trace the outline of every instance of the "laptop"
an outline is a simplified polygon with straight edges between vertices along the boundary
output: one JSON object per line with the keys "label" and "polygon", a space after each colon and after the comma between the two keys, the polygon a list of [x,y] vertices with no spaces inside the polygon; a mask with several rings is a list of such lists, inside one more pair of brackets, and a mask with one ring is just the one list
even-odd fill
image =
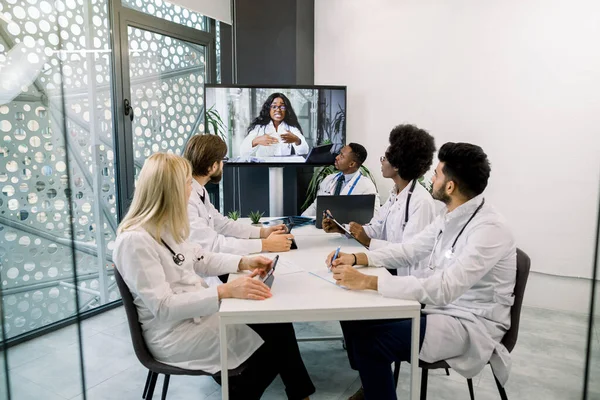
{"label": "laptop", "polygon": [[335,155],[330,152],[334,144],[325,144],[327,145],[316,146],[311,149],[306,159],[306,163],[324,163],[328,164],[331,163],[332,165],[335,160]]}
{"label": "laptop", "polygon": [[335,219],[341,224],[346,224],[353,221],[363,225],[370,222],[374,214],[375,194],[367,194],[365,195],[349,195],[327,196],[317,196],[317,211],[315,225],[317,228],[322,229],[322,216],[324,211],[329,210]]}

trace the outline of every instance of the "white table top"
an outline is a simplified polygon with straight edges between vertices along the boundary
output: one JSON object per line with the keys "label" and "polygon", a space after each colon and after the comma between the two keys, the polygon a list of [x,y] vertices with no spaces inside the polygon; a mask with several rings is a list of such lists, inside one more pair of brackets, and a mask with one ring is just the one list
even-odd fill
{"label": "white table top", "polygon": [[[311,225],[292,229],[299,249],[280,254],[279,262],[274,273],[275,277],[271,290],[273,295],[270,299],[259,301],[236,299],[226,299],[221,302],[219,314],[221,349],[221,371],[225,370],[227,365],[227,324],[295,322],[345,320],[361,320],[395,318],[413,318],[411,349],[411,400],[417,400],[419,395],[418,365],[419,343],[419,320],[421,305],[415,301],[386,298],[373,291],[353,291],[342,288],[314,274],[320,273],[327,277],[325,261],[327,255],[339,245],[344,252],[357,252],[365,250],[358,243],[339,234],[327,234]],[[226,373],[222,379],[222,396],[225,400],[229,398],[228,377]],[[365,273],[376,275],[389,274],[384,268],[362,268]],[[235,279],[243,274],[230,274],[230,279]]]}
{"label": "white table top", "polygon": [[[399,310],[410,311],[420,310],[420,304],[415,301],[386,298],[373,291],[358,291],[346,290],[309,272],[326,274],[327,269],[325,263],[326,256],[338,246],[345,252],[359,252],[365,250],[360,244],[339,234],[327,234],[311,225],[293,229],[298,248],[289,252],[281,253],[272,288],[273,297],[262,301],[235,299],[226,299],[222,301],[219,313],[222,317],[240,319],[251,321],[255,318],[259,318],[261,322],[282,322],[291,320],[290,315],[293,314],[293,322],[356,319],[358,313],[362,319],[393,318]],[[383,268],[360,268],[367,274],[380,276],[390,273]],[[243,274],[237,274],[229,278],[234,279]],[[269,253],[267,257],[274,257]]]}

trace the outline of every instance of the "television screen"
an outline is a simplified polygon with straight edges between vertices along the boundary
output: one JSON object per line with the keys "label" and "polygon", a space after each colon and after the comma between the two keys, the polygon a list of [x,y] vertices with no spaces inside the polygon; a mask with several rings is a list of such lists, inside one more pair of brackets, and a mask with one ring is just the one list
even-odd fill
{"label": "television screen", "polygon": [[346,143],[346,86],[316,86],[266,87],[227,85],[214,85],[206,84],[205,88],[206,132],[220,135],[228,145],[228,157],[230,163],[274,163],[331,164],[339,151]]}

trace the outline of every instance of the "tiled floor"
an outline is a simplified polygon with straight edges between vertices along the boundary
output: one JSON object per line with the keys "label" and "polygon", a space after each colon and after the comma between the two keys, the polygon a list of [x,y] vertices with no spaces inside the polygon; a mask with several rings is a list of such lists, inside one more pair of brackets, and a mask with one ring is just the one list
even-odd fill
{"label": "tiled floor", "polygon": [[[582,393],[587,331],[587,319],[582,316],[530,308],[523,308],[519,340],[513,354],[513,367],[506,389],[510,400],[582,400]],[[81,326],[87,400],[117,400],[140,399],[147,373],[134,356],[123,308],[117,308],[83,322]],[[40,399],[51,400],[84,399],[80,381],[77,327],[72,326],[9,349],[8,354],[12,399],[21,400]],[[356,373],[350,369],[340,342],[302,342],[300,346],[305,362],[318,391],[311,399],[345,399],[361,386]],[[220,399],[220,387],[209,377],[172,377],[168,396],[169,400],[188,399]],[[454,371],[447,378],[442,371],[431,371],[429,381],[428,398],[434,400],[469,399],[466,381]],[[499,398],[489,366],[474,381],[476,398],[482,400]],[[315,324],[296,324],[298,337],[339,333],[339,324],[332,322]],[[264,399],[285,399],[282,383],[277,379],[265,394]],[[400,399],[408,399],[408,364],[402,369],[398,391]],[[592,366],[592,376],[600,376],[600,342],[595,334],[596,346]],[[600,379],[590,384],[593,392],[590,399],[600,399]],[[160,398],[161,379],[153,398]]]}

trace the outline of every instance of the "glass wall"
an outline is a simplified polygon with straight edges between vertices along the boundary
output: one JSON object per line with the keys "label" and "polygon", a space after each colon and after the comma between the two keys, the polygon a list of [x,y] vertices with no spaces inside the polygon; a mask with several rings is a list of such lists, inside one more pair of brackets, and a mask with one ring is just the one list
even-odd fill
{"label": "glass wall", "polygon": [[[114,226],[116,222],[113,159],[109,68],[110,58],[106,4],[101,2],[9,0],[0,2],[0,151],[0,314],[2,318],[1,345],[76,315],[81,311],[116,298],[109,287],[107,269],[110,260],[106,245],[114,239]],[[40,357],[33,366],[18,366],[18,355],[5,351],[0,352],[0,399],[45,398],[35,384],[45,378],[33,370],[61,369],[60,379],[52,379],[53,391],[70,398],[83,392],[83,377],[80,346],[74,346],[59,356]],[[73,342],[80,342],[78,325],[68,332]]]}
{"label": "glass wall", "polygon": [[600,202],[599,200],[598,211],[598,221],[596,241],[595,268],[594,277],[595,279],[593,287],[592,304],[590,312],[591,315],[588,339],[588,354],[585,380],[585,398],[590,400],[595,399],[600,399],[600,363],[600,270]]}
{"label": "glass wall", "polygon": [[[203,85],[214,70],[216,48],[214,26],[206,17],[161,0],[111,2],[111,10],[108,0],[2,0],[0,4],[0,203],[0,267],[5,316],[4,329],[5,338],[11,340],[119,299],[112,271],[112,256],[119,209],[128,200],[117,197],[116,160],[131,157],[131,171],[137,172],[147,157],[158,150],[181,154],[190,135],[204,132]],[[125,42],[111,42],[109,15],[115,11],[129,23],[113,28]],[[134,119],[123,117],[121,107],[125,98],[130,100]],[[114,88],[113,76],[122,72],[123,87]],[[127,150],[118,137],[128,136]],[[118,57],[125,51],[128,57]]]}
{"label": "glass wall", "polygon": [[[9,383],[8,364],[6,356],[4,334],[3,324],[0,324],[0,400],[9,400]],[[4,320],[3,308],[2,303],[2,289],[0,284],[0,321]],[[0,270],[0,280],[2,274]]]}
{"label": "glass wall", "polygon": [[0,256],[3,262],[4,274],[2,282],[5,310],[5,333],[8,339],[72,316],[78,312],[74,295],[76,273],[80,291],[79,312],[119,299],[111,275],[111,251],[117,225],[115,188],[111,88],[111,53],[109,35],[107,0],[79,1],[72,0],[51,2],[45,1],[13,0],[0,2],[0,62],[4,65],[2,71],[3,98],[0,107],[0,130],[2,134],[0,180]]}
{"label": "glass wall", "polygon": [[203,90],[206,74],[206,47],[172,37],[133,27],[128,27],[130,93],[134,116],[132,123],[134,158],[136,177],[145,159],[155,152],[164,151],[182,154],[188,139],[192,134],[204,132],[204,113]]}
{"label": "glass wall", "polygon": [[122,2],[123,6],[134,9],[153,16],[172,22],[193,28],[199,30],[208,30],[208,22],[206,17],[196,12],[189,10],[178,5],[175,5],[165,0],[123,0]]}

